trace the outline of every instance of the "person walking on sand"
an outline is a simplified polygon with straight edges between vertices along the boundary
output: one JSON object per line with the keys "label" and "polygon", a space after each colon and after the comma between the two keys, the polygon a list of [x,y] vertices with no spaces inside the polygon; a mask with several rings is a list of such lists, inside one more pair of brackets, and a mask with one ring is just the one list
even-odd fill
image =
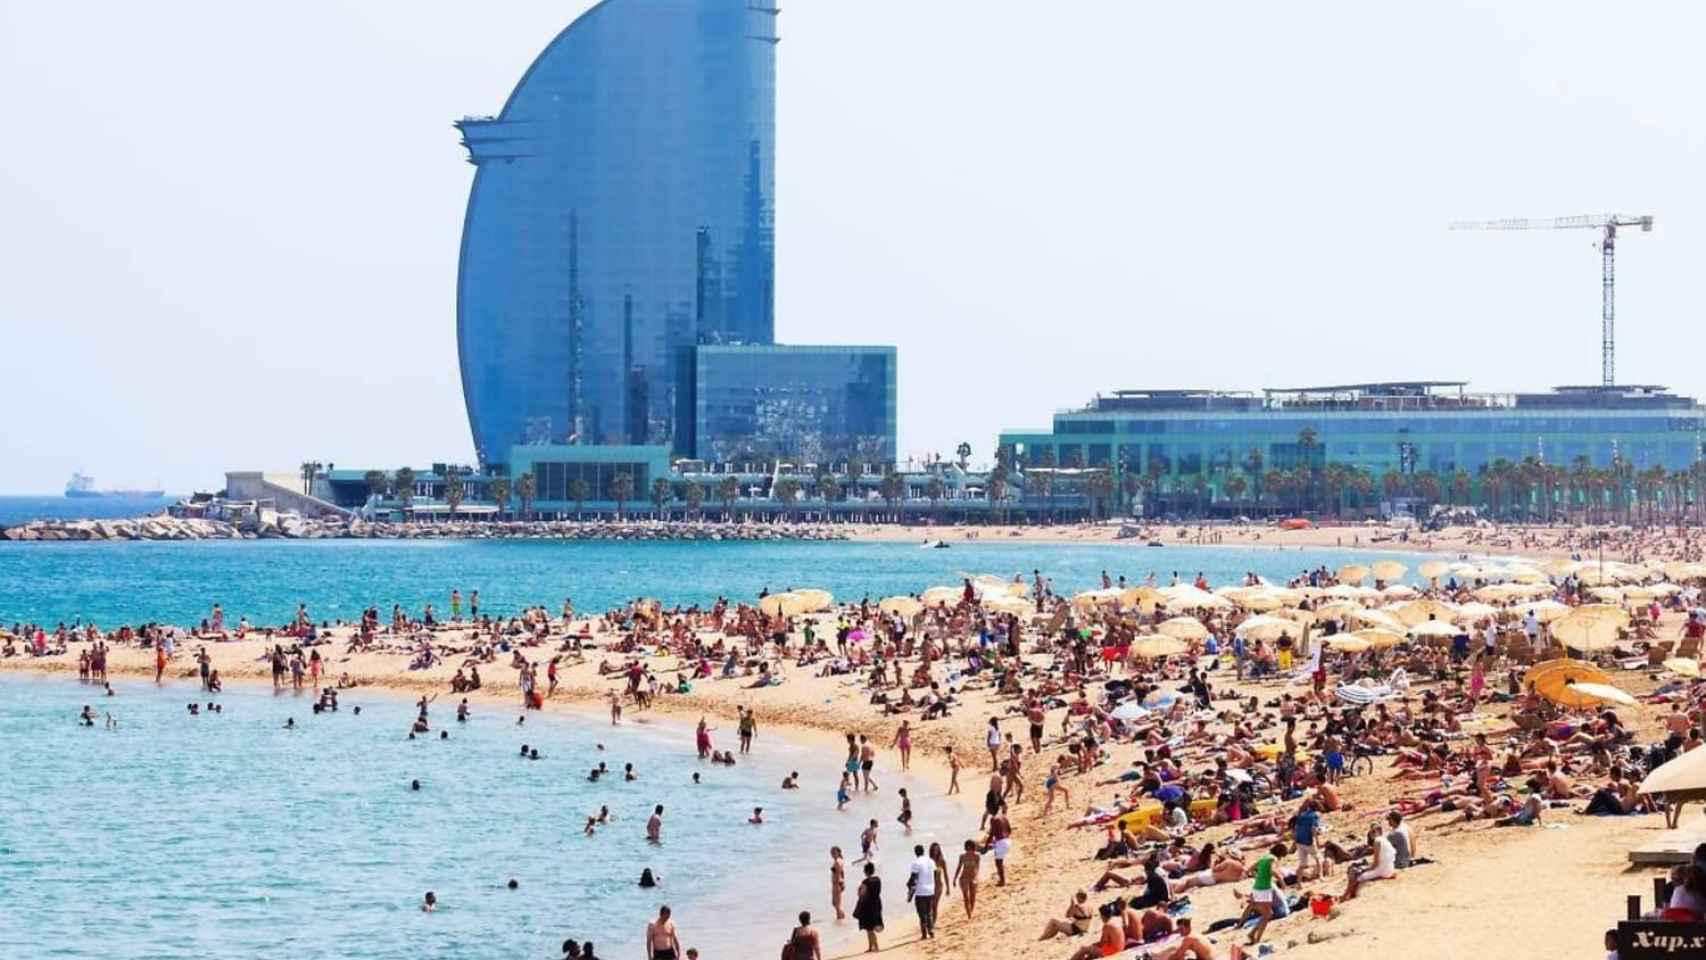
{"label": "person walking on sand", "polygon": [[911,740],[910,720],[903,720],[890,747],[899,750],[902,772],[909,772],[910,768]]}
{"label": "person walking on sand", "polygon": [[659,907],[658,918],[647,925],[646,934],[647,956],[648,960],[680,960],[682,955],[676,928],[671,916],[671,909],[667,904]]}
{"label": "person walking on sand", "polygon": [[921,939],[933,939],[934,935],[932,910],[931,908],[935,891],[935,864],[928,858],[924,845],[914,845],[915,860],[909,865],[908,898],[913,901],[920,925]]}
{"label": "person walking on sand", "polygon": [[1071,804],[1071,793],[1060,781],[1062,774],[1062,758],[1057,757],[1050,769],[1045,781],[1047,796],[1042,815],[1046,816],[1051,812],[1057,791],[1064,796],[1063,804]]}
{"label": "person walking on sand", "polygon": [[450,605],[453,623],[460,623],[462,610],[462,597],[458,588],[453,588],[450,597]]}
{"label": "person walking on sand", "polygon": [[959,776],[961,765],[952,745],[945,747],[950,770],[950,781],[947,791],[948,796],[960,793]]}
{"label": "person walking on sand", "polygon": [[846,916],[842,904],[845,886],[845,864],[840,846],[832,846],[830,850],[831,857],[830,874],[830,886],[831,900],[837,921],[844,920]]}
{"label": "person walking on sand", "polygon": [[866,932],[868,945],[866,952],[874,953],[880,950],[877,934],[883,931],[883,909],[881,899],[881,879],[876,874],[875,865],[867,862],[864,867],[864,877],[858,890],[853,916],[858,923],[859,928]]}
{"label": "person walking on sand", "polygon": [[993,852],[997,873],[997,886],[1006,886],[1005,861],[1011,850],[1011,828],[1007,815],[1007,803],[1002,801],[996,813],[990,818],[987,847]]}
{"label": "person walking on sand", "polygon": [[968,919],[973,915],[976,900],[977,884],[981,863],[981,856],[976,843],[969,839],[964,842],[963,851],[956,864],[952,882],[961,890],[965,914]]}
{"label": "person walking on sand", "polygon": [[991,770],[998,772],[1001,766],[1001,760],[1000,756],[1002,741],[998,718],[990,717],[988,721],[988,728],[986,732],[986,744],[991,760]]}

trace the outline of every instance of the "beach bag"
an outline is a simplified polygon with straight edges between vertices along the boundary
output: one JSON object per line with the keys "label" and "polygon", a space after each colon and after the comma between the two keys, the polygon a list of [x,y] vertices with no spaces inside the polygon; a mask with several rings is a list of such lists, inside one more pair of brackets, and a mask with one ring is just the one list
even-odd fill
{"label": "beach bag", "polygon": [[543,701],[541,696],[536,690],[529,694],[532,704],[535,709],[542,709]]}
{"label": "beach bag", "polygon": [[781,960],[796,960],[796,955],[795,946],[791,937],[790,940],[784,943],[781,949]]}

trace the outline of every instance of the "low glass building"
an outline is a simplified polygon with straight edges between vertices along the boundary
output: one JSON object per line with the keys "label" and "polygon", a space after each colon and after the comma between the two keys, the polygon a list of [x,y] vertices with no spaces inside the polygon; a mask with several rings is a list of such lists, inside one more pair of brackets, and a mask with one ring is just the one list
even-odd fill
{"label": "low glass building", "polygon": [[678,417],[678,423],[690,424],[688,431],[678,431],[678,451],[707,462],[781,461],[824,465],[851,460],[891,464],[896,458],[896,349],[882,346],[702,345],[693,348],[688,381],[677,393],[692,398],[691,408]]}
{"label": "low glass building", "polygon": [[1080,408],[1057,413],[1049,430],[1004,430],[999,442],[1016,467],[1101,468],[1147,478],[1153,491],[1189,490],[1214,499],[1228,498],[1227,484],[1259,494],[1264,473],[1302,469],[1318,473],[1331,464],[1382,481],[1390,474],[1407,490],[1417,481],[1439,493],[1467,483],[1475,489],[1510,466],[1550,466],[1567,470],[1604,469],[1687,471],[1702,459],[1706,412],[1697,401],[1658,386],[1560,387],[1547,394],[1470,393],[1463,382],[1417,381],[1352,384],[1250,392],[1195,390],[1120,390]]}

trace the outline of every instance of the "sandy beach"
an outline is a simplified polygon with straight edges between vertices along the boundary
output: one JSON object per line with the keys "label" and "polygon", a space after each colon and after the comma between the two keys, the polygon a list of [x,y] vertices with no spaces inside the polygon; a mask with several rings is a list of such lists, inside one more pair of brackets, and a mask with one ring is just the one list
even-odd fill
{"label": "sandy beach", "polygon": [[[1326,959],[1365,957],[1372,949],[1398,960],[1446,955],[1575,956],[1599,951],[1600,934],[1621,916],[1625,895],[1650,891],[1653,872],[1630,869],[1626,852],[1664,829],[1661,816],[1582,817],[1560,810],[1539,830],[1500,830],[1435,812],[1411,820],[1420,850],[1435,862],[1405,872],[1394,882],[1374,884],[1328,919],[1292,918],[1271,928],[1268,940],[1288,954]],[[1009,886],[997,889],[986,857],[977,916],[967,923],[957,902],[944,902],[939,940],[922,944],[902,894],[891,891],[884,957],[1069,956],[1083,941],[1032,944],[1042,926],[1102,874],[1094,853],[1105,839],[1101,829],[1066,830],[1088,806],[1116,803],[1120,787],[1094,785],[1143,758],[1143,742],[1104,742],[1105,758],[1088,773],[1062,779],[1072,796],[1045,817],[1043,780],[1050,762],[1063,754],[1063,708],[1047,710],[1048,745],[1040,758],[1026,753],[1024,800],[1013,805],[1016,853],[1008,864]],[[754,689],[751,677],[694,679],[690,694],[662,693],[648,713],[689,723],[713,716],[729,731],[740,709],[752,709],[762,730],[822,747],[825,777],[838,766],[845,734],[866,734],[881,748],[878,771],[900,763],[890,746],[901,719],[872,704],[864,672],[828,676],[777,658],[781,684]],[[1015,698],[972,682],[964,686],[947,718],[923,720],[912,712],[913,762],[944,788],[948,780],[944,748],[952,745],[962,759],[964,823],[947,832],[975,839],[989,765],[982,735],[991,716],[1023,741],[1025,723]],[[400,640],[389,650],[345,653],[352,627],[332,628],[325,678],[398,697],[440,693],[436,710],[454,710],[449,684],[464,656],[454,654],[425,669],[410,669],[411,643]],[[608,697],[625,686],[620,671],[601,676],[600,662],[619,668],[632,658],[603,649],[621,637],[596,620],[578,620],[567,634],[591,634],[582,662],[560,664],[559,686],[544,709],[580,712],[589,722],[608,723]],[[1389,780],[1393,757],[1383,757],[1374,774],[1346,781],[1340,789],[1346,807],[1326,817],[1334,836],[1349,842],[1411,784]],[[1451,529],[1424,542],[1447,556],[1496,553],[1499,540],[1553,545],[1522,553],[1535,559],[1566,554],[1583,532]],[[1423,543],[1372,542],[1379,528],[1337,527],[1281,532],[1263,527],[1234,542],[1235,528],[1216,528],[1224,541],[1298,549],[1325,546],[1419,550]],[[227,683],[272,684],[266,639],[205,643],[213,664]],[[1109,542],[1117,527],[935,530],[948,541],[967,533],[1037,542]],[[517,677],[507,655],[479,666],[484,686],[468,696],[476,703],[522,709]],[[1191,890],[1191,915],[1199,925],[1240,914],[1248,881]],[[1302,696],[1308,685],[1288,680],[1238,681],[1228,665],[1207,675],[1217,691],[1268,702],[1284,693]],[[154,681],[154,651],[114,646],[107,667],[117,686]],[[83,641],[58,656],[0,658],[0,669],[76,676]],[[1466,730],[1501,736],[1510,729],[1511,704],[1484,703],[1466,717]],[[827,896],[815,891],[778,906],[775,929],[758,932],[779,944],[796,909],[828,915]],[[1619,711],[1640,744],[1662,736],[1663,712],[1645,703]],[[1628,537],[1621,555],[1678,556],[1691,546]],[[195,684],[194,638],[180,644],[166,677]],[[652,653],[640,659],[668,687],[685,665],[678,657]],[[472,641],[465,628],[439,627],[430,641],[445,650],[464,650]],[[1645,671],[1614,673],[1617,683],[1636,695],[1650,691],[1659,680]],[[918,539],[921,528],[860,529],[862,539]],[[1187,843],[1229,840],[1235,824],[1191,830]],[[1660,637],[1678,635],[1682,614],[1667,610],[1655,625]],[[541,670],[556,648],[520,647]],[[1339,893],[1343,872],[1303,887]],[[1409,694],[1453,689],[1448,683],[1418,683]],[[1163,542],[1194,542],[1172,529],[1155,531]],[[1051,657],[1032,651],[1025,659],[1040,672]],[[834,634],[833,615],[818,618],[818,635]],[[1219,936],[1218,958],[1238,935],[1228,930]],[[1257,736],[1273,743],[1278,728],[1270,723]],[[1116,896],[1112,890],[1091,896],[1092,906]],[[1500,673],[1489,673],[1490,689],[1500,689]],[[1209,748],[1194,755],[1198,764],[1214,755]],[[794,619],[796,644],[805,618]]]}

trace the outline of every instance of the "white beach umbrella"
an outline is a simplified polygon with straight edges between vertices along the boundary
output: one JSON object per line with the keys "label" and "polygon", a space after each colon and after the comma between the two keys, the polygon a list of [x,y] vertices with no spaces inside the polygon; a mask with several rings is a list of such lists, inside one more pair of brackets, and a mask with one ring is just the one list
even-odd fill
{"label": "white beach umbrella", "polygon": [[1190,617],[1175,617],[1158,624],[1155,628],[1157,633],[1183,640],[1197,640],[1205,638],[1209,631],[1200,621]]}

